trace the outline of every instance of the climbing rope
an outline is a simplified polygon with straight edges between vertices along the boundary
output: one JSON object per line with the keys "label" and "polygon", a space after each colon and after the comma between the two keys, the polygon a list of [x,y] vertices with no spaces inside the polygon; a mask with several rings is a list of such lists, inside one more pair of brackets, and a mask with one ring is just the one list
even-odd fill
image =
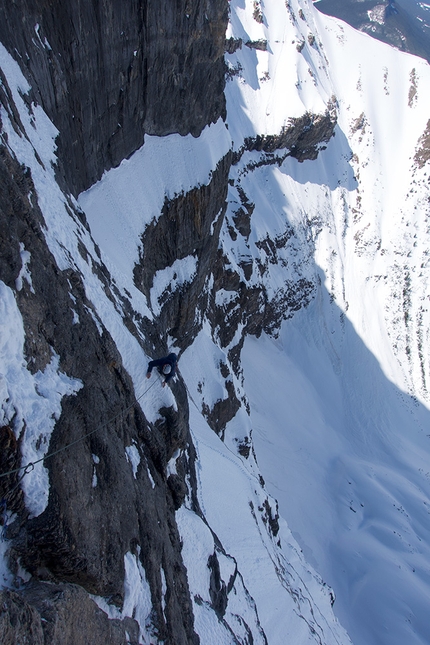
{"label": "climbing rope", "polygon": [[0,533],[1,542],[5,540],[6,532],[8,525],[7,498],[10,498],[13,492],[19,487],[22,480],[25,476],[34,470],[35,465],[58,454],[76,444],[112,423],[132,409],[137,402],[158,382],[155,379],[150,386],[126,408],[122,410],[117,414],[99,426],[75,440],[58,449],[47,454],[43,457],[33,462],[30,462],[24,466],[0,474],[0,478],[6,477],[13,474],[23,471],[17,482],[5,495],[0,501],[0,515],[2,519],[2,529]]}
{"label": "climbing rope", "polygon": [[59,453],[82,441],[86,438],[109,425],[125,414],[134,407],[134,406],[157,382],[155,379],[150,386],[126,408],[122,410],[117,414],[99,426],[84,435],[60,448],[47,454],[41,458],[33,462],[30,462],[24,466],[19,467],[4,473],[0,473],[0,478],[2,478],[21,471],[24,471],[17,484],[8,494],[13,491],[17,487],[24,476],[33,470],[35,465]]}
{"label": "climbing rope", "polygon": [[196,409],[200,415],[201,414],[201,410],[197,405],[193,398],[185,381],[184,382],[185,387],[190,399],[196,408]]}

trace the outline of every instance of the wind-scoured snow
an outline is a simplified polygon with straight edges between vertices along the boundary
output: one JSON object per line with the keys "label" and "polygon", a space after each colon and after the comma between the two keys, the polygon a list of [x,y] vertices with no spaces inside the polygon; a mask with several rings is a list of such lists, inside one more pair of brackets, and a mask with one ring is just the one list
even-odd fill
{"label": "wind-scoured snow", "polygon": [[[269,643],[279,643],[291,640],[297,643],[315,643],[314,629],[325,643],[347,643],[348,639],[339,625],[330,619],[329,594],[325,595],[321,584],[304,563],[299,549],[283,522],[277,538],[271,537],[260,513],[264,497],[257,478],[253,481],[240,459],[225,447],[192,408],[191,413],[191,425],[199,459],[197,463],[200,500],[201,506],[210,525],[216,527],[217,534],[228,553],[235,558],[247,589],[256,605],[260,621]],[[278,539],[282,545],[282,550],[277,547]]]}
{"label": "wind-scoured snow", "polygon": [[[314,26],[311,21],[313,14],[305,1],[301,4],[310,18],[308,22],[299,17],[299,8],[296,2],[256,2],[250,0],[231,2],[230,24],[226,36],[242,42],[241,46],[235,53],[225,55],[231,79],[227,81],[226,90],[228,115],[227,119],[235,149],[240,148],[245,137],[279,134],[289,123],[289,119],[301,116],[308,110],[318,113],[325,113],[331,90],[325,70],[324,60],[318,47],[309,46],[309,42],[314,34]],[[255,19],[254,12],[257,7],[262,11],[261,23]],[[292,7],[288,11],[286,5]]]}
{"label": "wind-scoured snow", "polygon": [[[428,586],[430,487],[428,469],[429,457],[428,410],[403,393],[386,378],[374,356],[369,352],[347,320],[343,323],[339,312],[327,293],[284,326],[277,342],[265,337],[257,341],[247,338],[243,356],[246,390],[250,400],[254,442],[260,466],[269,489],[278,498],[281,513],[286,517],[309,562],[313,564],[336,593],[335,611],[355,643],[426,643],[428,633]],[[257,376],[262,370],[265,374],[264,381]]]}
{"label": "wind-scoured snow", "polygon": [[[227,362],[226,353],[216,346],[211,339],[209,325],[204,324],[203,328],[203,332],[199,334],[188,352],[191,356],[186,355],[186,359],[181,362],[181,372],[183,371],[182,366],[183,364],[187,375],[187,384],[191,392],[197,393],[194,397],[198,401],[201,406],[206,405],[211,410],[215,403],[226,398],[228,394],[224,383],[219,381],[219,373],[220,365]],[[193,366],[192,370],[187,369],[187,365],[192,362]]]}

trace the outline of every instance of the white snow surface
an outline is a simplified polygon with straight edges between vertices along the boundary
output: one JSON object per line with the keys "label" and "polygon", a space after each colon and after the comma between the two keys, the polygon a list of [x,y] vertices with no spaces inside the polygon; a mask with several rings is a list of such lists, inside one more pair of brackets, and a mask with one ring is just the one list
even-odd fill
{"label": "white snow surface", "polygon": [[129,617],[133,618],[138,622],[140,629],[139,640],[142,645],[152,645],[157,641],[153,633],[151,618],[152,605],[150,588],[146,576],[145,571],[140,561],[139,556],[139,546],[137,554],[127,552],[124,557],[125,576],[124,589],[124,599],[123,606],[121,611],[113,605],[107,603],[106,599],[96,596],[91,596],[100,608],[112,619],[121,619],[125,617]]}
{"label": "white snow surface", "polygon": [[[238,637],[243,640],[238,642],[246,642],[247,631],[243,622],[244,620],[252,632],[256,644],[265,643],[256,617],[255,604],[246,592],[241,579],[236,574],[236,564],[233,558],[224,554],[215,547],[214,538],[207,525],[197,515],[183,506],[175,515],[183,544],[183,559],[188,572],[188,579],[190,587],[193,591],[195,623],[195,628],[201,639],[201,643],[213,643],[229,645],[237,643]],[[210,570],[208,566],[208,559],[216,553],[220,568],[221,578],[225,585],[233,584],[226,612],[221,622],[211,608],[211,599],[209,591],[210,579]]]}
{"label": "white snow surface", "polygon": [[[289,225],[300,244],[291,249],[289,267],[269,266],[268,293],[291,271],[291,264],[320,284],[312,305],[284,323],[279,338],[247,339],[241,358],[245,377],[243,386],[251,407],[251,423],[258,462],[268,487],[308,559],[337,594],[334,610],[356,645],[427,644],[430,624],[427,601],[430,594],[428,517],[430,512],[428,356],[430,286],[428,264],[428,164],[421,166],[414,160],[429,119],[430,67],[424,60],[394,50],[336,20],[312,11],[306,2],[288,2],[301,30],[312,29],[318,51],[328,61],[317,73],[316,93],[329,80],[331,87],[325,93],[336,97],[339,112],[336,135],[314,161],[297,162],[288,158],[279,166],[255,166],[265,158],[264,153],[245,153],[235,175],[253,205],[250,239],[232,243],[226,230],[222,244],[236,269],[242,257],[265,259],[253,240],[263,240],[267,230],[271,239]],[[245,80],[239,76],[230,81],[227,94],[230,131],[243,131],[244,116],[237,115],[234,97]],[[250,88],[241,91],[244,114],[254,114],[255,104]],[[270,31],[269,10],[283,12],[283,2],[260,3]],[[232,3],[234,12],[244,11],[244,4]],[[238,200],[231,190],[232,211]],[[253,163],[252,173],[242,172]],[[259,125],[261,133],[272,131]]]}
{"label": "white snow surface", "polygon": [[141,461],[140,454],[135,444],[125,447],[126,456],[127,460],[128,460],[132,467],[133,473],[134,478],[136,478],[137,473],[140,462]]}
{"label": "white snow surface", "polygon": [[[244,138],[259,135],[279,134],[282,128],[288,126],[290,119],[302,116],[308,110],[317,113],[324,113],[331,96],[331,89],[322,52],[318,47],[309,46],[309,37],[315,34],[314,13],[306,1],[298,3],[294,1],[272,0],[264,3],[251,0],[234,1],[230,2],[231,14],[227,38],[242,39],[243,46],[234,53],[226,56],[227,65],[233,75],[226,85],[227,109],[227,121],[235,149],[239,149],[243,143]],[[245,43],[267,41],[267,51],[251,48]],[[255,5],[260,6],[264,17],[262,23],[257,22],[253,16]],[[299,5],[305,13],[308,20],[299,19]],[[304,44],[304,48],[301,53],[297,50]],[[291,11],[287,10],[286,4],[291,5]]]}
{"label": "white snow surface", "polygon": [[[239,614],[244,617],[243,602],[250,617],[256,608],[261,626],[269,643],[280,644],[285,642],[304,643],[349,644],[349,638],[333,616],[330,605],[330,591],[305,561],[285,522],[281,520],[279,534],[275,537],[270,533],[264,511],[266,504],[276,512],[276,503],[261,486],[258,474],[253,472],[252,464],[242,459],[210,429],[200,412],[203,394],[194,388],[196,374],[202,371],[201,354],[192,347],[184,353],[181,362],[181,371],[192,395],[190,406],[190,426],[198,458],[196,462],[200,506],[209,525],[216,533],[228,555],[235,560],[247,593],[236,600],[243,607]],[[210,632],[210,622],[204,610],[208,601],[208,573],[206,563],[213,550],[211,534],[197,517],[192,518],[185,508],[176,513],[184,545],[183,551],[190,587],[204,602],[196,608],[202,643],[209,645],[215,642]],[[227,610],[234,615],[234,597],[231,593]],[[206,337],[206,362],[209,354],[209,341]],[[217,356],[219,349],[212,343],[213,356]],[[255,626],[252,632],[255,640],[260,630]],[[192,524],[185,527],[185,519]],[[212,381],[212,387],[217,388],[216,382]]]}
{"label": "white snow surface", "polygon": [[104,261],[118,281],[128,286],[133,279],[133,267],[139,260],[139,253],[144,254],[140,239],[147,225],[157,220],[161,214],[164,202],[190,190],[196,186],[208,184],[218,163],[231,147],[231,138],[221,118],[217,123],[207,126],[198,138],[174,134],[164,137],[146,136],[144,145],[128,159],[122,161],[120,166],[105,173],[100,181],[79,196],[79,203],[85,212],[95,240],[101,248]]}
{"label": "white snow surface", "polygon": [[22,266],[19,274],[16,280],[16,290],[21,291],[23,284],[23,279],[27,282],[31,290],[34,294],[31,275],[27,266],[31,258],[31,254],[25,249],[24,244],[20,243],[20,255],[22,262]]}

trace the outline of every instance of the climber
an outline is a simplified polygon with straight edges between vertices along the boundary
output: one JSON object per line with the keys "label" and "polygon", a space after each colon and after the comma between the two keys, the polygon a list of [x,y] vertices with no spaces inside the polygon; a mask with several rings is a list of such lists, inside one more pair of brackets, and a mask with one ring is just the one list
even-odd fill
{"label": "climber", "polygon": [[149,362],[146,378],[150,378],[153,367],[157,367],[160,373],[166,377],[162,384],[165,388],[166,383],[172,379],[176,372],[177,356],[175,353],[170,353],[168,356],[158,359]]}

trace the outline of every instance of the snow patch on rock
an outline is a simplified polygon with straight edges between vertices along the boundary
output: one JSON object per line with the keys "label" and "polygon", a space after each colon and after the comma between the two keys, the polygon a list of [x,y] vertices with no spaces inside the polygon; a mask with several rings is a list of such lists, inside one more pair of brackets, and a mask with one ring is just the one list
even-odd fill
{"label": "snow patch on rock", "polygon": [[[0,281],[0,395],[1,402],[0,417],[0,425],[11,424],[17,438],[21,439],[22,466],[42,460],[48,451],[51,434],[61,414],[61,402],[64,396],[76,394],[82,386],[81,381],[69,377],[59,370],[60,357],[53,352],[51,360],[44,370],[33,374],[28,369],[24,354],[24,346],[25,336],[22,318],[11,289]],[[36,517],[44,511],[47,505],[49,493],[49,484],[48,471],[42,463],[38,463],[22,480],[22,486],[25,496],[25,502],[31,516]]]}

